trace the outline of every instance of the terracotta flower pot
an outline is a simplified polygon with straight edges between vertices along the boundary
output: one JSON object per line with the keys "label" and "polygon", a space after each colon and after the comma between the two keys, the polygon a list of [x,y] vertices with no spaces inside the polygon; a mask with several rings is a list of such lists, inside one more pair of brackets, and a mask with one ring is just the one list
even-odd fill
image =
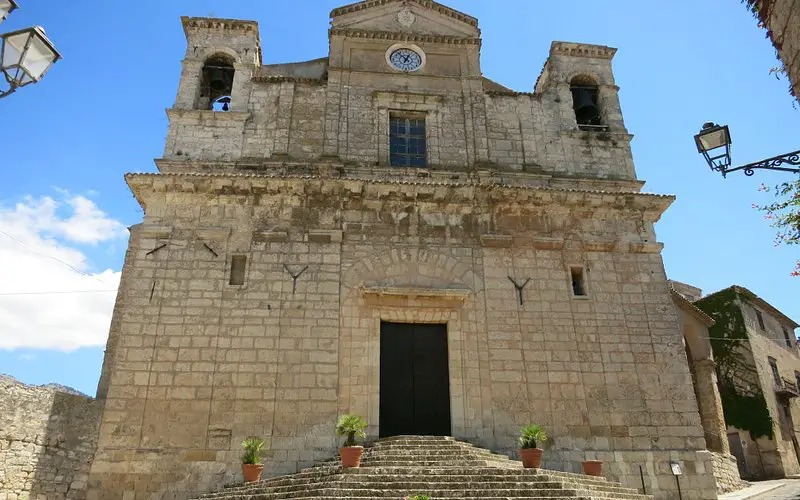
{"label": "terracotta flower pot", "polygon": [[523,448],[519,450],[523,465],[524,468],[540,468],[543,454],[543,450],[539,448]]}
{"label": "terracotta flower pot", "polygon": [[263,464],[242,464],[242,471],[244,478],[244,482],[254,482],[259,481],[263,470]]}
{"label": "terracotta flower pot", "polygon": [[352,446],[348,447],[343,447],[339,449],[342,465],[342,466],[347,468],[356,467],[360,466],[361,457],[363,453],[364,449],[362,446]]}
{"label": "terracotta flower pot", "polygon": [[585,475],[598,476],[602,476],[602,466],[603,462],[600,460],[587,460],[582,462],[583,471]]}

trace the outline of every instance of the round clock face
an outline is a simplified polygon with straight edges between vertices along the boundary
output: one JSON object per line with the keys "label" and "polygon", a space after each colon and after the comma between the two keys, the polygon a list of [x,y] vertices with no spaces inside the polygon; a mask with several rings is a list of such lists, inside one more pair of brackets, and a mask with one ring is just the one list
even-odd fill
{"label": "round clock face", "polygon": [[418,70],[422,64],[422,57],[416,51],[406,48],[401,48],[392,52],[389,58],[389,60],[393,67],[399,70],[409,72]]}

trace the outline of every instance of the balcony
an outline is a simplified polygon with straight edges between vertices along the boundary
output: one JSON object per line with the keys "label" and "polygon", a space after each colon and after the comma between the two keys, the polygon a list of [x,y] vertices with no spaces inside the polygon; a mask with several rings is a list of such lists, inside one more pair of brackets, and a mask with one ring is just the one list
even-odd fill
{"label": "balcony", "polygon": [[778,396],[782,396],[787,398],[791,398],[800,396],[800,392],[796,383],[789,380],[785,378],[776,379],[774,380],[775,386],[775,391]]}

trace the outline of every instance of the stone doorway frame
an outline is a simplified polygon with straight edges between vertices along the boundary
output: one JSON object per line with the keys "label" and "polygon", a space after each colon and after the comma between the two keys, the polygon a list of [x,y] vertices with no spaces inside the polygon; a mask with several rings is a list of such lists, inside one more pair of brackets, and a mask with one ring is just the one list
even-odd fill
{"label": "stone doorway frame", "polygon": [[[342,330],[342,339],[346,339],[352,344],[358,344],[363,350],[362,361],[369,367],[363,379],[357,376],[343,376],[341,386],[340,413],[347,412],[365,415],[370,426],[370,435],[378,435],[380,423],[380,334],[381,322],[430,324],[446,324],[448,336],[448,375],[450,387],[450,407],[451,431],[454,436],[466,436],[466,396],[464,380],[463,348],[464,344],[461,310],[465,298],[473,293],[467,289],[425,289],[400,287],[382,288],[361,287],[355,297],[350,296],[346,307],[357,314],[360,327],[348,327],[346,321]],[[349,356],[352,365],[356,360]],[[341,365],[343,371],[347,368]]]}

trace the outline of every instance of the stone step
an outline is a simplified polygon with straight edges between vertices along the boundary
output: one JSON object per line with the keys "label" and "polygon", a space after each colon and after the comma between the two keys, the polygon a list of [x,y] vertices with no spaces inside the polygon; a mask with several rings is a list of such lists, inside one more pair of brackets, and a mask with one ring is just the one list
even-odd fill
{"label": "stone step", "polygon": [[450,437],[412,436],[399,436],[382,439],[366,445],[361,468],[342,469],[338,456],[290,475],[271,478],[255,483],[232,487],[199,497],[206,500],[265,500],[325,498],[329,500],[402,499],[413,493],[424,493],[435,499],[464,499],[485,498],[515,500],[652,500],[652,497],[639,494],[635,489],[627,488],[600,477],[540,469],[523,469],[520,462]]}
{"label": "stone step", "polygon": [[440,461],[443,464],[451,464],[455,461],[466,460],[491,460],[501,462],[510,462],[509,457],[505,456],[499,456],[488,454],[469,454],[447,453],[392,453],[380,454],[376,453],[366,454],[362,455],[362,462],[373,460],[383,460],[387,461],[398,460],[412,460],[419,459]]}
{"label": "stone step", "polygon": [[[516,496],[527,496],[531,491],[558,490],[564,491],[568,496],[590,492],[574,484],[565,484],[559,481],[549,480],[545,477],[527,476],[523,482],[512,476],[504,478],[474,476],[466,480],[463,476],[445,476],[435,475],[431,477],[409,474],[402,476],[375,476],[367,474],[342,474],[335,478],[319,478],[322,480],[282,481],[263,481],[252,486],[232,488],[214,494],[202,496],[207,499],[234,498],[230,495],[259,494],[273,495],[274,499],[283,496],[291,497],[296,492],[315,490],[326,487],[347,488],[356,492],[364,489],[387,490],[386,495],[399,489],[430,492],[443,491],[487,490],[520,490],[526,492]],[[602,488],[595,488],[595,498],[635,499],[648,498],[640,495],[634,490],[606,483]]]}
{"label": "stone step", "polygon": [[469,489],[502,488],[508,489],[518,487],[529,489],[535,484],[537,488],[550,489],[563,489],[561,482],[541,479],[534,481],[499,481],[494,478],[483,479],[479,478],[471,478],[467,482],[462,478],[458,480],[440,480],[441,478],[426,480],[412,476],[385,478],[373,478],[366,476],[351,478],[343,474],[340,478],[324,480],[272,482],[261,482],[256,485],[231,488],[219,493],[206,495],[202,498],[212,498],[220,494],[227,494],[233,491],[240,493],[266,493],[274,491],[287,491],[314,485],[330,484],[345,485],[355,488],[376,488],[376,484],[382,488],[392,488],[407,485],[413,489],[459,489],[465,487]]}
{"label": "stone step", "polygon": [[466,477],[480,477],[482,481],[491,480],[556,481],[567,481],[572,484],[599,487],[623,488],[621,486],[610,483],[603,477],[594,477],[541,469],[537,470],[517,468],[511,469],[492,467],[461,468],[457,467],[427,467],[420,469],[412,467],[382,467],[347,469],[343,470],[338,466],[323,467],[315,466],[294,474],[272,478],[268,478],[256,484],[275,484],[287,481],[307,481],[327,478],[337,474],[360,476],[368,476],[365,480],[373,480],[382,481],[398,477],[408,479],[424,477],[442,481],[464,481]]}
{"label": "stone step", "polygon": [[[430,490],[423,492],[433,499],[447,498],[453,499],[489,498],[504,499],[538,499],[542,500],[565,499],[575,500],[582,499],[591,500],[591,497],[579,495],[561,490],[534,490],[516,489],[514,490],[499,490],[491,491],[481,490],[469,491],[463,490],[459,491],[453,490]],[[391,491],[379,490],[359,490],[328,488],[310,489],[300,493],[259,493],[243,496],[230,498],[254,500],[271,500],[308,497],[332,499],[368,498],[372,499],[379,498],[402,498],[420,492],[416,490],[404,489]]]}
{"label": "stone step", "polygon": [[[286,497],[295,500],[307,500],[323,498],[327,500],[369,500],[375,498],[371,496],[338,496],[329,492],[318,491],[306,496],[292,497]],[[566,497],[527,497],[508,496],[504,497],[490,497],[499,500],[593,500],[592,497],[584,496],[574,497],[576,496]],[[386,500],[404,500],[410,494],[419,493],[417,492],[399,493],[393,496],[381,497]],[[261,495],[251,495],[249,496],[236,497],[235,500],[271,500]],[[453,497],[453,500],[466,499],[475,498],[473,497],[465,497]]]}

